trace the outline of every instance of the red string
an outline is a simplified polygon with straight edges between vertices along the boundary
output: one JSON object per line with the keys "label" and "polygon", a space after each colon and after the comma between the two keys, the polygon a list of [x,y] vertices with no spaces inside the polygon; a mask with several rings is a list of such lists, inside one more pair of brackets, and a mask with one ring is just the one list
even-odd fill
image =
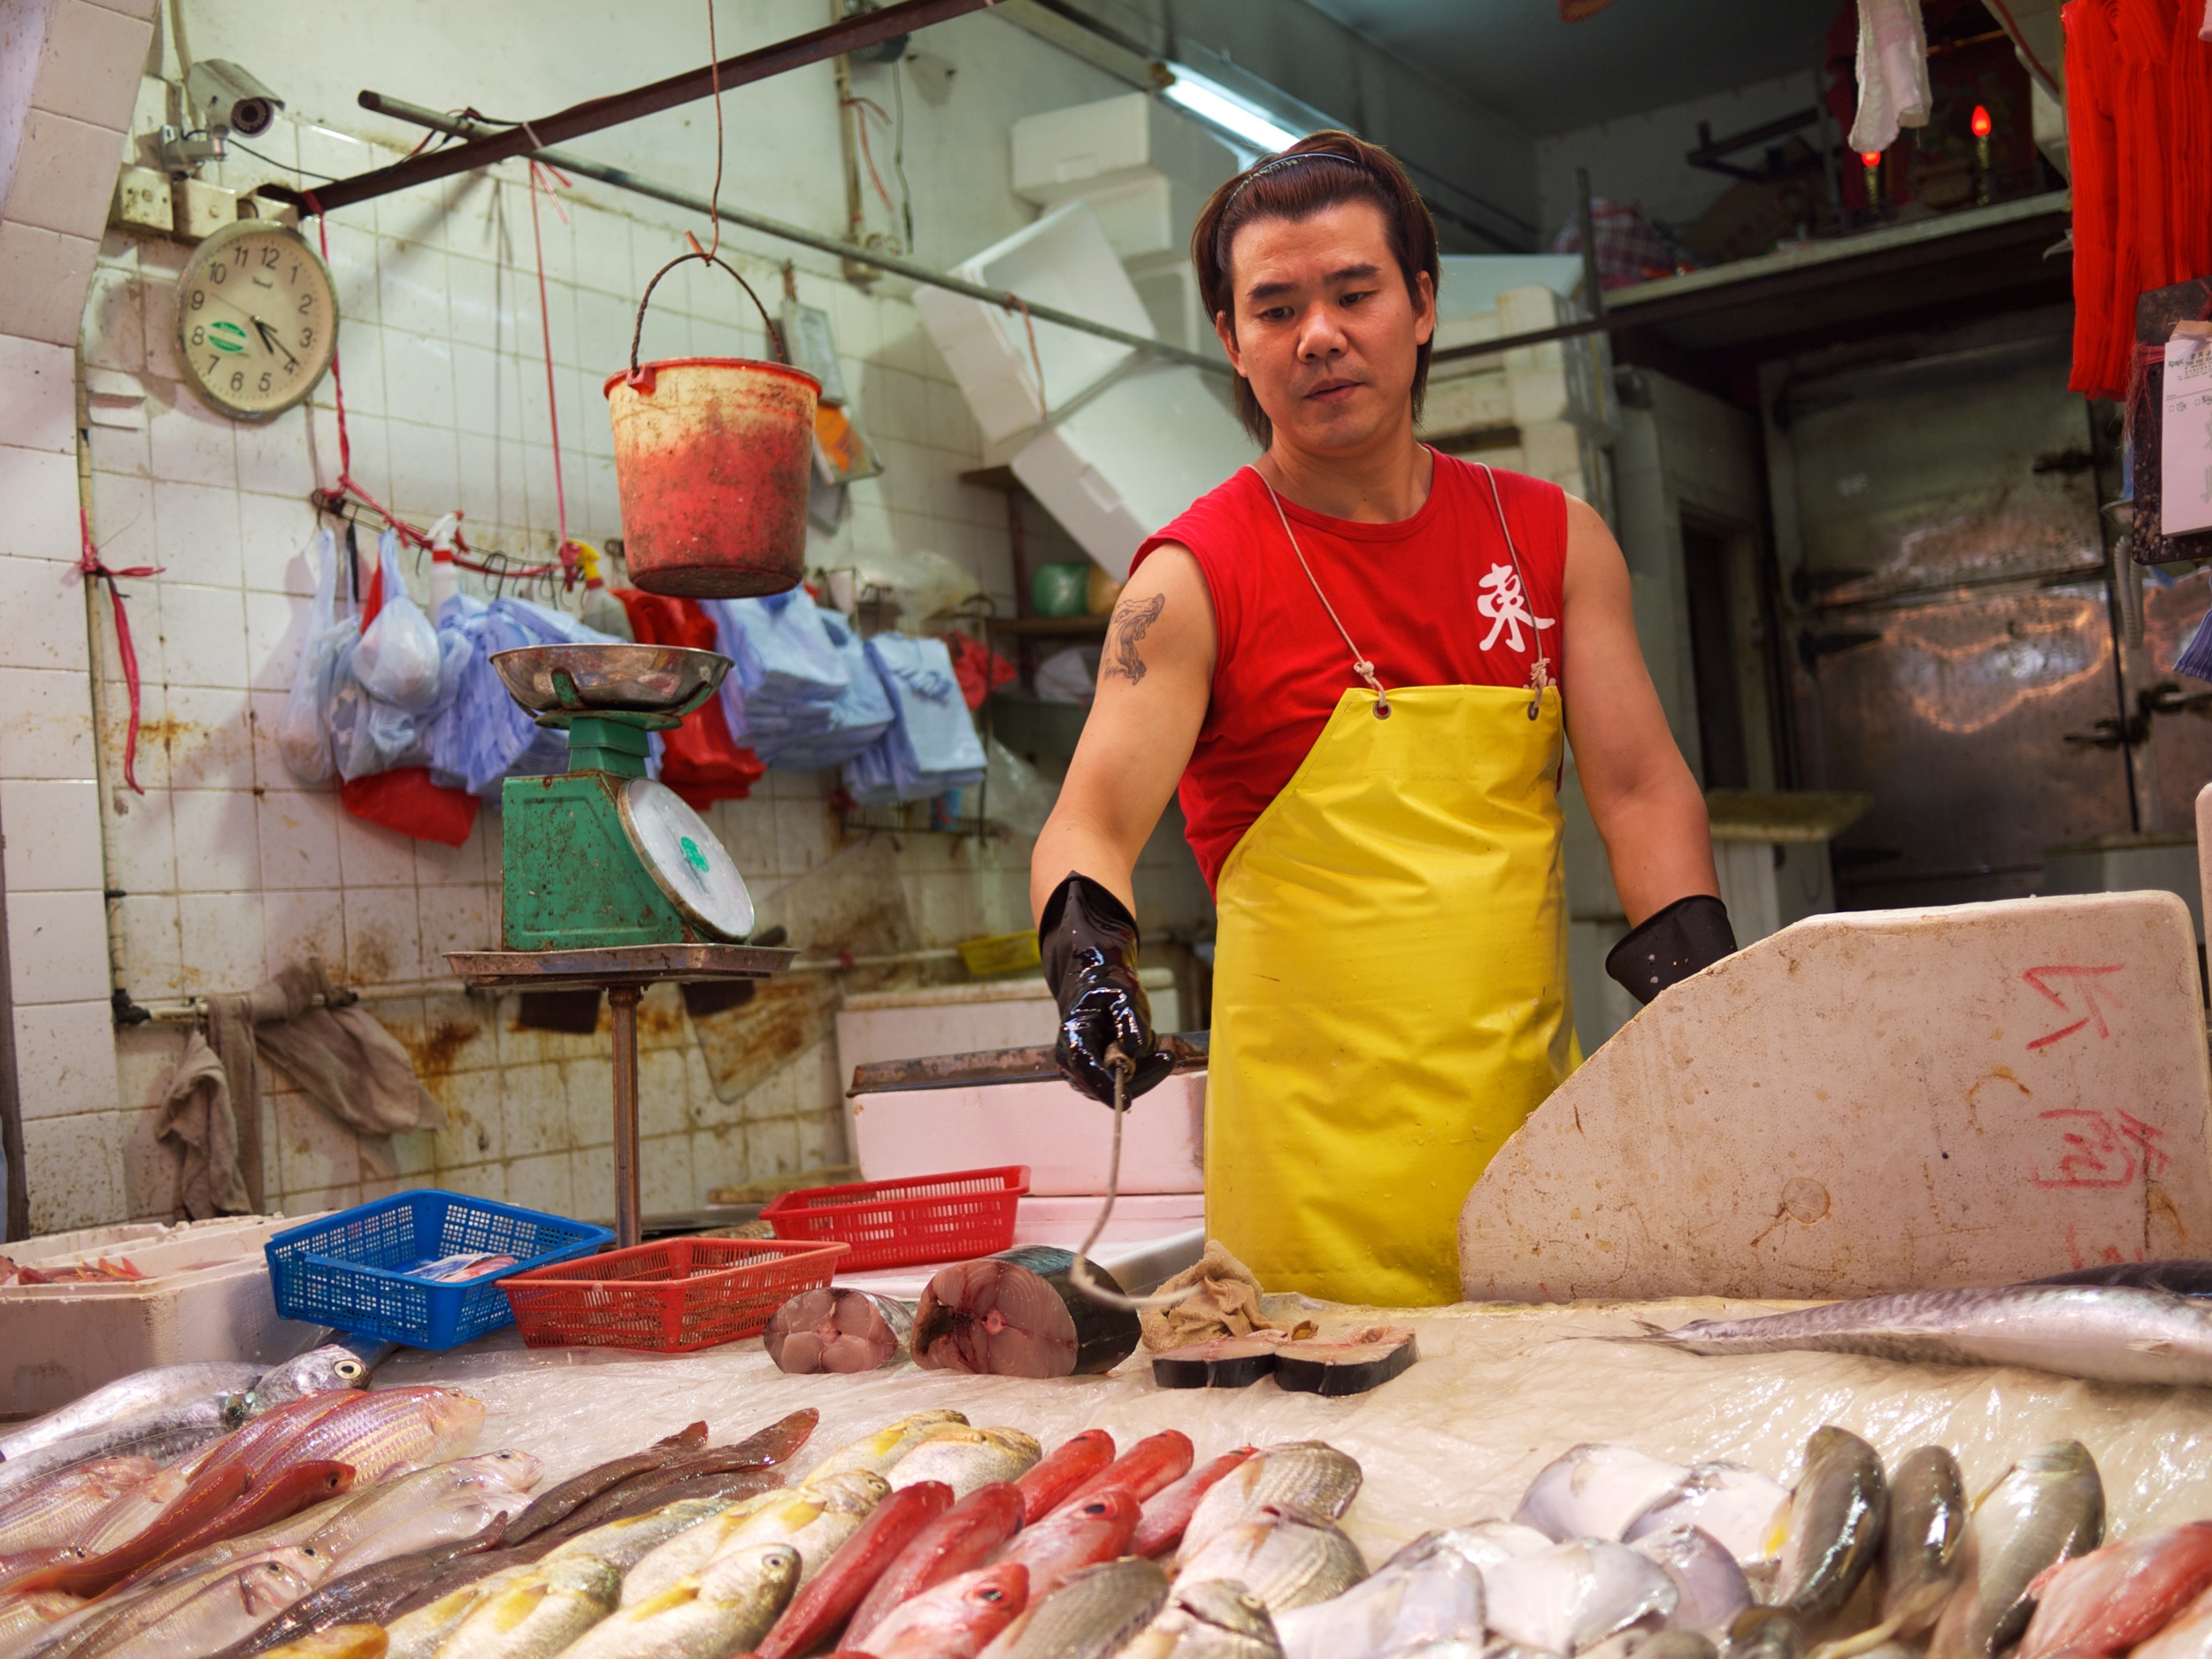
{"label": "red string", "polygon": [[872,112],[888,127],[892,119],[871,98],[853,95],[840,100],[842,104],[863,113],[856,113],[854,119],[863,156],[874,187],[887,211],[894,210],[894,204],[873,161],[864,116],[864,112]]}
{"label": "red string", "polygon": [[117,584],[119,578],[144,579],[160,575],[164,567],[133,567],[119,571],[105,566],[99,557],[90,534],[88,518],[81,505],[81,572],[89,580],[107,582],[115,622],[119,656],[125,677],[128,701],[128,717],[123,767],[125,782],[135,794],[145,795],[134,774],[136,749],[142,719],[142,684],[124,596]]}
{"label": "red string", "polygon": [[[565,486],[557,411],[555,372],[550,338],[549,306],[540,226],[539,196],[541,189],[550,196],[550,188],[541,182],[541,164],[534,157],[528,163],[534,247],[539,296],[556,491],[558,541],[557,553],[564,575],[564,588],[572,588],[579,573],[580,557],[567,533]],[[557,171],[548,167],[542,170],[565,186],[570,182]]]}

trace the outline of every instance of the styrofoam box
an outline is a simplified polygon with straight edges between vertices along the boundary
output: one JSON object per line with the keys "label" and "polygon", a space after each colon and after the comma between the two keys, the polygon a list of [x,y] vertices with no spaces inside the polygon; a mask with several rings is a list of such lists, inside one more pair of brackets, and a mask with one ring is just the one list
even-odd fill
{"label": "styrofoam box", "polygon": [[1141,541],[1256,457],[1256,447],[1231,410],[1226,382],[1185,365],[1156,365],[1130,370],[1023,447],[1011,461],[1012,472],[1087,553],[1116,580],[1124,580]]}
{"label": "styrofoam box", "polygon": [[[1043,1196],[1102,1194],[1111,1152],[1111,1110],[1057,1079],[865,1094],[850,1099],[852,1145],[864,1180],[887,1180],[968,1169],[1025,1164],[1031,1170],[1031,1193]],[[1123,1132],[1119,1190],[1129,1194],[1197,1193],[1203,1190],[1204,1072],[1176,1073],[1129,1104]]]}
{"label": "styrofoam box", "polygon": [[46,1269],[122,1256],[148,1277],[141,1280],[0,1287],[0,1411],[33,1414],[50,1410],[97,1386],[148,1367],[193,1361],[242,1360],[277,1363],[301,1350],[319,1328],[277,1317],[263,1248],[269,1236],[308,1218],[272,1216],[221,1218],[173,1225],[142,1223],[83,1230],[7,1245],[5,1253],[18,1263]]}
{"label": "styrofoam box", "polygon": [[1175,180],[1202,195],[1237,171],[1235,153],[1197,123],[1145,93],[1133,92],[1100,101],[1030,115],[1016,122],[1010,135],[1015,193],[1040,205],[1051,205],[1100,189],[1154,176]]}
{"label": "styrofoam box", "polygon": [[[924,288],[913,298],[925,325],[965,396],[987,443],[997,442],[1038,424],[1044,417],[1035,363],[1042,362],[1044,396],[1056,410],[1095,386],[1132,357],[1132,347],[1035,320],[1036,355],[1033,360],[1027,328],[1020,313],[945,290]],[[1076,200],[956,266],[955,275],[1144,337],[1154,337],[1150,319],[1089,205]]]}
{"label": "styrofoam box", "polygon": [[1125,265],[1161,339],[1187,349],[1212,355],[1220,353],[1219,342],[1206,311],[1196,277],[1185,248],[1179,245],[1155,254],[1125,259]]}
{"label": "styrofoam box", "polygon": [[[840,1064],[848,1076],[855,1067],[871,1063],[1051,1044],[1056,1036],[1056,1006],[1048,986],[1039,977],[848,996],[836,1017]],[[1171,969],[1141,970],[1140,977],[1150,1000],[1156,1030],[1181,1030],[1179,999]]]}

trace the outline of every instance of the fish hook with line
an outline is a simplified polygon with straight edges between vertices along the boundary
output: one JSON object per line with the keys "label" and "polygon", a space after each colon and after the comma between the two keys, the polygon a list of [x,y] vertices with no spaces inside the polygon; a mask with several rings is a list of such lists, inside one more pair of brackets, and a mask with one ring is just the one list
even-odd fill
{"label": "fish hook with line", "polygon": [[1077,1250],[1069,1270],[1070,1280],[1082,1294],[1102,1305],[1133,1311],[1176,1307],[1204,1287],[1202,1280],[1173,1293],[1132,1297],[1101,1285],[1089,1275],[1087,1256],[1110,1219],[1117,1199],[1124,1118],[1129,1107],[1125,1090],[1136,1065],[1118,1043],[1109,1046],[1105,1058],[1114,1079],[1113,1129],[1107,1194],[1102,1207],[1087,1238]]}

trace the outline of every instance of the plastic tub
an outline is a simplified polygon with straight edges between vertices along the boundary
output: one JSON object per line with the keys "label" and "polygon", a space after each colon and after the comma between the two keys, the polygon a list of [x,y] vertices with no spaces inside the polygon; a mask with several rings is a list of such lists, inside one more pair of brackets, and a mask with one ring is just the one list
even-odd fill
{"label": "plastic tub", "polygon": [[[613,1241],[613,1233],[591,1224],[432,1188],[403,1193],[274,1235],[265,1247],[276,1306],[280,1315],[434,1350],[449,1348],[511,1323],[513,1317],[498,1285],[508,1275],[590,1254]],[[514,1256],[517,1266],[451,1283],[430,1282],[396,1270],[465,1251]]]}
{"label": "plastic tub", "polygon": [[511,1275],[500,1283],[526,1346],[583,1346],[685,1353],[759,1334],[777,1308],[795,1294],[826,1285],[848,1252],[843,1243],[680,1237],[611,1252],[584,1260]]}
{"label": "plastic tub", "polygon": [[[962,1156],[1018,1158],[1030,1168],[1030,1192],[1042,1195],[1103,1194],[1111,1149],[1111,1110],[1056,1079],[856,1094],[850,1101],[853,1153],[864,1173],[875,1181],[920,1177]],[[1125,1194],[1202,1193],[1205,1072],[1175,1073],[1130,1103],[1124,1127],[1119,1190]]]}
{"label": "plastic tub", "polygon": [[1029,1170],[1022,1166],[1004,1166],[797,1190],[779,1196],[761,1211],[780,1240],[838,1240],[851,1247],[841,1271],[854,1271],[987,1256],[1011,1248],[1018,1199],[1029,1189]]}

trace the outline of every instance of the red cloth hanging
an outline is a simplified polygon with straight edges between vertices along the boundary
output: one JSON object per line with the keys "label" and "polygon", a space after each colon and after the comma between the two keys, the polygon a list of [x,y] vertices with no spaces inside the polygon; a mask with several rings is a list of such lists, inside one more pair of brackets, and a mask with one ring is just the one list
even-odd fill
{"label": "red cloth hanging", "polygon": [[953,669],[967,707],[972,711],[978,710],[991,690],[1013,680],[1016,672],[1012,664],[985,644],[956,628],[941,635],[950,655]]}
{"label": "red cloth hanging", "polygon": [[[684,718],[680,728],[665,733],[660,779],[695,809],[719,800],[745,798],[767,770],[751,749],[739,746],[732,736],[718,696]],[[624,607],[637,642],[717,649],[716,626],[695,600],[648,594],[632,588],[610,590]]]}
{"label": "red cloth hanging", "polygon": [[427,767],[403,767],[340,782],[339,794],[342,805],[352,815],[410,836],[458,847],[467,840],[481,806],[480,798],[465,791],[432,782]]}

